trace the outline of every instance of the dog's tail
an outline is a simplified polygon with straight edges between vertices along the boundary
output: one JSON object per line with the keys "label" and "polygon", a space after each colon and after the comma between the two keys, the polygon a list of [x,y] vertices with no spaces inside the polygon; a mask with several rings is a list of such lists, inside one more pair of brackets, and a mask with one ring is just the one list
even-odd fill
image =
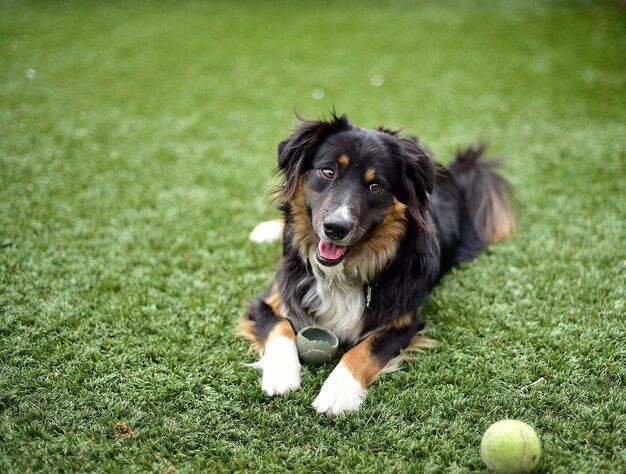
{"label": "dog's tail", "polygon": [[466,209],[474,226],[476,231],[484,244],[492,244],[506,239],[515,232],[516,222],[513,208],[514,200],[512,187],[508,181],[494,170],[503,164],[497,159],[487,160],[481,159],[487,145],[481,145],[475,148],[470,147],[463,151],[457,153],[452,162],[447,166],[457,185],[461,188]]}

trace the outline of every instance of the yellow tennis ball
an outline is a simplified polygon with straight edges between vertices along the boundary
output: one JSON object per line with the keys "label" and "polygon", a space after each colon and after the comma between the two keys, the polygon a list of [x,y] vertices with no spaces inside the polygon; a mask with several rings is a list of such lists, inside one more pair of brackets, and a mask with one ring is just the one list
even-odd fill
{"label": "yellow tennis ball", "polygon": [[540,441],[534,429],[526,423],[515,420],[502,420],[491,425],[483,436],[481,444],[481,458],[490,470],[498,474],[505,474],[528,473],[535,467],[539,460],[541,453]]}

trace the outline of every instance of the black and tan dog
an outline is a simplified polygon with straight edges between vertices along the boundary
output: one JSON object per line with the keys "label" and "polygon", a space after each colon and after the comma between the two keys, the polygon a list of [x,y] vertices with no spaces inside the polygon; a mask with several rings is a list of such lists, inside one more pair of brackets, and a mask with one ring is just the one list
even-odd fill
{"label": "black and tan dog", "polygon": [[408,349],[423,342],[419,332],[424,326],[417,313],[435,283],[457,263],[474,258],[487,245],[506,238],[513,232],[515,225],[510,206],[510,188],[507,182],[493,170],[497,162],[480,160],[483,148],[463,150],[446,168],[436,164],[416,140],[386,129],[364,130],[350,123],[346,116],[334,116],[329,120],[302,121],[290,137],[280,143],[278,149],[278,168],[283,180],[277,199],[284,214],[283,253],[275,279],[266,292],[252,302],[240,324],[241,333],[252,340],[263,355],[257,366],[262,369],[262,389],[271,396],[298,390],[301,380],[301,368],[295,344],[295,335],[301,328],[311,325],[323,326],[333,331],[341,341],[354,346],[346,352],[323,386],[313,405],[319,413],[336,414],[358,409],[365,397],[367,389],[380,372],[396,365]]}

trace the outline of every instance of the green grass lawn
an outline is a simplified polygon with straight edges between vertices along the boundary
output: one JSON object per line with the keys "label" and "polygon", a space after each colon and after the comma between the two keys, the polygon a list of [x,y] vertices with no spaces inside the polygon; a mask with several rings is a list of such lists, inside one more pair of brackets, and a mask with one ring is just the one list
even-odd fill
{"label": "green grass lawn", "polygon": [[[0,2],[0,471],[117,472],[277,471],[324,472],[474,472],[484,469],[479,454],[480,437],[489,424],[507,416],[535,425],[545,449],[537,472],[626,472],[626,7],[620,1],[570,2],[405,1],[373,2],[41,2],[13,0]],[[423,310],[429,333],[440,346],[376,382],[360,412],[336,418],[319,417],[310,405],[332,367],[306,368],[301,392],[271,400],[259,389],[259,373],[241,364],[256,360],[232,329],[246,302],[270,283],[281,244],[256,246],[246,239],[256,222],[276,216],[267,198],[278,143],[295,123],[294,108],[307,117],[327,115],[334,108],[365,128],[383,125],[418,135],[443,162],[459,146],[488,138],[493,153],[508,157],[507,175],[516,187],[520,208],[519,234],[446,277]]]}

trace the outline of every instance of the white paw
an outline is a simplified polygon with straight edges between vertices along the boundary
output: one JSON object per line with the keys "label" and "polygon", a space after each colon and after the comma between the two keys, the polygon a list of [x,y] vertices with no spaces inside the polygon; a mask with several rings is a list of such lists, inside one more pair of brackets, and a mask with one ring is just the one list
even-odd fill
{"label": "white paw", "polygon": [[338,415],[346,412],[358,410],[366,396],[367,390],[355,379],[347,368],[340,362],[333,371],[323,385],[321,390],[314,402],[313,406],[317,412],[332,415]]}
{"label": "white paw", "polygon": [[250,240],[261,243],[271,243],[281,238],[282,236],[284,225],[283,220],[271,220],[273,221],[260,222],[253,230],[249,237]]}
{"label": "white paw", "polygon": [[261,385],[264,392],[271,396],[286,394],[300,389],[301,379],[301,365],[299,361],[296,345],[294,340],[281,336],[270,339],[266,345],[264,353],[261,360],[255,365],[263,370]]}

